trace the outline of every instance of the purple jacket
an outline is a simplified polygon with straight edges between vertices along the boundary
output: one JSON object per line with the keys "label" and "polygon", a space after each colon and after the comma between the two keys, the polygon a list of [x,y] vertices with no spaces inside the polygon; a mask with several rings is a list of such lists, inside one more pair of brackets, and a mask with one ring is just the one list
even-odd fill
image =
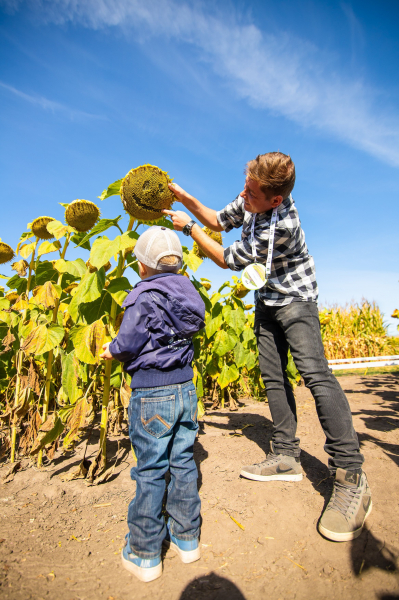
{"label": "purple jacket", "polygon": [[132,376],[131,385],[132,389],[164,386],[185,382],[193,378],[192,362],[194,354],[192,336],[204,327],[205,306],[200,296],[188,278],[184,276],[171,273],[163,273],[148,278],[136,284],[123,303],[126,309],[118,335],[110,344],[109,349],[114,358],[124,363],[124,370]]}

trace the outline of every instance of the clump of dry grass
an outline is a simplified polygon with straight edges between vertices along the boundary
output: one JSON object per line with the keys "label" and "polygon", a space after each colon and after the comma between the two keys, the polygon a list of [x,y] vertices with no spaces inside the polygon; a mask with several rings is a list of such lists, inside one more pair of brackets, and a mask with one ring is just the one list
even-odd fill
{"label": "clump of dry grass", "polygon": [[378,306],[374,303],[370,303],[364,300],[361,304],[348,305],[344,307],[335,306],[323,309],[320,313],[321,330],[326,358],[332,359],[392,355],[398,353],[397,340],[388,335],[386,326],[383,320],[383,316]]}

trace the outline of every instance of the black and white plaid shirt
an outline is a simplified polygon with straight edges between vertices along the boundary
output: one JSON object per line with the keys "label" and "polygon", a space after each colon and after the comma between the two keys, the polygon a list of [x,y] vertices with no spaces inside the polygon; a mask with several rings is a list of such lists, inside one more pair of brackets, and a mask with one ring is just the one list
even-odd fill
{"label": "black and white plaid shirt", "polygon": [[[266,305],[275,306],[283,306],[295,301],[308,301],[317,302],[318,292],[313,258],[308,252],[298,213],[291,196],[284,200],[278,208],[278,216],[275,232],[271,273],[266,285],[256,293],[256,300],[262,300]],[[229,268],[234,271],[239,271],[255,261],[266,265],[272,211],[255,214],[245,211],[243,198],[239,195],[234,201],[217,213],[217,219],[222,228],[227,232],[234,228],[242,227],[241,240],[236,242],[224,250],[224,259]],[[252,222],[255,217],[255,239],[256,257],[252,257]]]}

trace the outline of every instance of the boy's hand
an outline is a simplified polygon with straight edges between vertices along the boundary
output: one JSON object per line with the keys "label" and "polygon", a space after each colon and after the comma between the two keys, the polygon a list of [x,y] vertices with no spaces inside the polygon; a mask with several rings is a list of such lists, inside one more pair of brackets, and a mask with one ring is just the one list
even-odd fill
{"label": "boy's hand", "polygon": [[112,360],[113,358],[113,357],[108,348],[109,348],[110,342],[106,343],[102,346],[103,351],[100,355],[100,359],[101,358],[105,360]]}
{"label": "boy's hand", "polygon": [[189,215],[182,211],[175,211],[163,209],[162,212],[163,213],[170,216],[172,220],[173,224],[175,230],[181,231],[185,225],[193,219]]}

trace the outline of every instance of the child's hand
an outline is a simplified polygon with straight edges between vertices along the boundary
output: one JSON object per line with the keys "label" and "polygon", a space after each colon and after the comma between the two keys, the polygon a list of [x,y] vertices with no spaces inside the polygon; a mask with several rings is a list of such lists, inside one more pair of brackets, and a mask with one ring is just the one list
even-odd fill
{"label": "child's hand", "polygon": [[109,348],[110,342],[106,343],[102,346],[103,351],[100,355],[100,359],[101,358],[105,360],[112,360],[113,358],[109,350]]}

